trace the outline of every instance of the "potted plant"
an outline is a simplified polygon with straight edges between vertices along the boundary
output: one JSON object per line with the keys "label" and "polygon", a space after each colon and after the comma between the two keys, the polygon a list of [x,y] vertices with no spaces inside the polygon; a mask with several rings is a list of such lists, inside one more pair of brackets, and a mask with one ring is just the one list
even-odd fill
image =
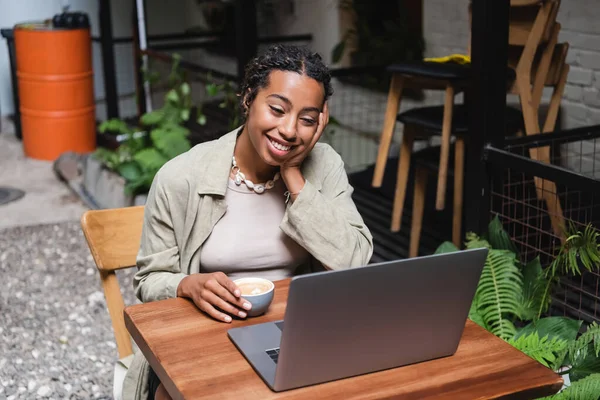
{"label": "potted plant", "polygon": [[[117,138],[118,146],[100,147],[86,160],[84,170],[84,186],[88,195],[101,208],[121,207],[145,202],[145,195],[149,189],[155,175],[166,162],[191,148],[193,144],[213,139],[227,132],[227,122],[219,121],[212,124],[209,131],[202,131],[208,124],[208,119],[203,106],[195,106],[192,101],[191,88],[186,75],[179,66],[180,57],[176,55],[168,78],[168,90],[165,95],[162,107],[142,115],[137,124],[132,124],[120,119],[113,119],[103,122],[99,127],[99,132],[111,132]],[[209,83],[206,87],[208,96],[219,96],[222,92],[224,99],[216,100],[225,115],[229,111],[229,125],[239,122],[240,114],[235,112],[231,103],[235,98],[231,85]],[[147,73],[145,78],[156,81],[155,74]],[[195,141],[190,140],[193,134]]]}
{"label": "potted plant", "polygon": [[[469,314],[471,320],[525,353],[539,362],[565,376],[566,387],[551,399],[597,399],[600,392],[600,325],[594,322],[583,329],[583,321],[557,316],[543,316],[548,312],[553,291],[563,275],[580,276],[583,270],[596,271],[600,268],[600,245],[598,241],[600,233],[589,224],[582,232],[572,225],[568,230],[565,241],[550,266],[544,269],[537,258],[523,265],[519,260],[516,248],[497,217],[490,224],[486,233],[481,237],[473,233],[466,234],[466,249],[486,247],[490,250]],[[444,242],[435,253],[459,251],[451,242]]]}

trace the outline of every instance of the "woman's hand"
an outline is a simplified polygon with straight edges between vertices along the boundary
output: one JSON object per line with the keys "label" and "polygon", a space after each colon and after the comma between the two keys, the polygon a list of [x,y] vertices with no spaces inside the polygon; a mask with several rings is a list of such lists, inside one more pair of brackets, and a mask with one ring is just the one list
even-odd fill
{"label": "woman's hand", "polygon": [[320,138],[329,120],[329,112],[327,102],[325,102],[323,110],[319,115],[319,123],[316,131],[310,143],[306,146],[298,148],[298,153],[293,155],[280,166],[280,173],[282,178],[285,183],[287,188],[291,195],[292,202],[295,201],[298,194],[302,189],[304,187],[305,181],[300,169],[301,164],[312,150]]}
{"label": "woman's hand", "polygon": [[304,160],[312,150],[320,138],[324,130],[328,123],[329,119],[329,114],[328,105],[326,101],[322,111],[319,115],[319,120],[316,132],[311,141],[311,142],[306,145],[297,147],[296,154],[290,156],[290,158],[283,162],[280,167],[282,175],[285,169],[295,168],[299,168]]}
{"label": "woman's hand", "polygon": [[222,272],[204,274],[199,273],[186,276],[180,283],[177,289],[177,296],[189,298],[194,302],[197,307],[219,321],[230,323],[232,319],[231,315],[242,318],[247,316],[245,310],[251,309],[251,304],[241,297],[241,293],[238,287]]}

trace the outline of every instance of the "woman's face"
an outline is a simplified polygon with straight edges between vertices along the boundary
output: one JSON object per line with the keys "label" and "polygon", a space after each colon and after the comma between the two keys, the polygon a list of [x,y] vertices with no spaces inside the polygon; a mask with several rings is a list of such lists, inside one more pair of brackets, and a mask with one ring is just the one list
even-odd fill
{"label": "woman's face", "polygon": [[274,70],[270,73],[267,87],[260,89],[257,94],[249,109],[246,123],[250,140],[257,153],[266,164],[273,166],[279,166],[288,158],[303,151],[311,142],[317,130],[319,122],[319,116],[324,103],[324,89],[322,84],[311,78],[294,72]]}

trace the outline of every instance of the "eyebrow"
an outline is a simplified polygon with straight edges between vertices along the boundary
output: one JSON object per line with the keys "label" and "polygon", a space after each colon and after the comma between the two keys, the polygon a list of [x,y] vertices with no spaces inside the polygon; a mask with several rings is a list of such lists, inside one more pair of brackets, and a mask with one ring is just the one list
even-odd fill
{"label": "eyebrow", "polygon": [[[287,104],[287,105],[292,106],[292,102],[287,98],[284,96],[277,94],[272,94],[266,97],[270,98],[268,97],[273,97],[279,99]],[[315,107],[306,107],[301,110],[304,112],[310,112],[314,111],[318,113],[322,112],[319,108]]]}

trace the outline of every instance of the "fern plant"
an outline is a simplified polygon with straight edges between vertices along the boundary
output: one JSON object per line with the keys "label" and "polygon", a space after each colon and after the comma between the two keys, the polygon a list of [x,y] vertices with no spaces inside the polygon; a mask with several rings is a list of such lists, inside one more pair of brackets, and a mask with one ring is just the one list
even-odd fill
{"label": "fern plant", "polygon": [[511,251],[491,249],[489,243],[475,235],[471,234],[467,238],[466,247],[471,248],[485,247],[490,248],[476,293],[476,306],[470,310],[474,318],[483,321],[484,327],[504,340],[514,337],[516,330],[511,317],[518,314],[519,308],[518,300],[521,296],[522,290],[522,275],[516,265],[516,256]]}
{"label": "fern plant", "polygon": [[554,370],[559,369],[564,358],[564,354],[568,346],[568,341],[555,337],[550,338],[548,334],[540,338],[538,332],[534,331],[529,334],[508,339],[508,343],[520,350],[545,366]]}
{"label": "fern plant", "polygon": [[[588,326],[584,333],[580,334],[582,322],[565,317],[540,317],[547,311],[553,290],[560,277],[566,274],[579,275],[585,270],[592,271],[600,269],[600,250],[598,242],[600,234],[591,224],[582,231],[569,227],[567,239],[549,268],[543,269],[538,257],[524,265],[519,262],[514,245],[497,217],[490,222],[487,232],[481,236],[471,233],[467,234],[465,244],[466,248],[488,247],[489,252],[469,314],[470,319],[544,365],[563,374],[568,374],[572,384],[560,393],[547,399],[600,399],[600,325],[594,322]],[[459,251],[451,242],[444,242],[435,253]]]}
{"label": "fern plant", "polygon": [[544,398],[547,400],[598,400],[600,397],[600,374],[596,373],[588,376],[571,384],[566,390],[562,391],[555,395]]}
{"label": "fern plant", "polygon": [[[487,247],[489,251],[469,314],[469,318],[491,332],[505,340],[515,337],[516,329],[513,323],[514,317],[519,315],[520,305],[519,300],[522,296],[522,274],[516,265],[517,261],[515,254],[507,250],[492,249],[488,241],[470,232],[467,236],[466,247],[469,249]],[[452,243],[448,243],[438,249],[438,253],[458,250]]]}
{"label": "fern plant", "polygon": [[559,276],[568,275],[580,276],[583,269],[589,271],[600,266],[600,244],[598,241],[600,234],[591,224],[586,226],[583,232],[579,230],[571,223],[567,232],[567,238],[561,247],[557,255],[551,264],[544,272],[545,277],[543,289],[541,292],[536,318],[539,318],[547,311],[551,301],[551,293],[552,289],[558,282]]}

